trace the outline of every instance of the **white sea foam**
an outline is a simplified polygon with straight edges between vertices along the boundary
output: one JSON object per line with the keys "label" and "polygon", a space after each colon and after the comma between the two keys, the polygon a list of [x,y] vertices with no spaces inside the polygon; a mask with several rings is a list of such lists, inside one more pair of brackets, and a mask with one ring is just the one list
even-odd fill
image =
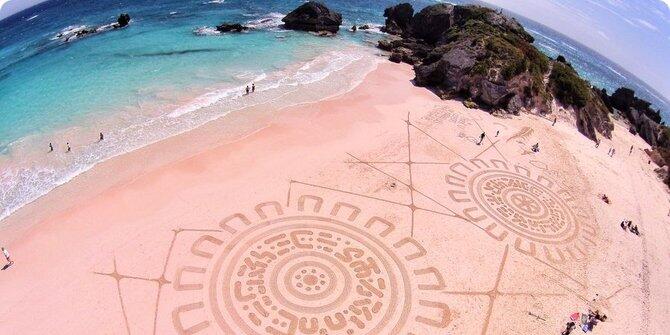
{"label": "white sea foam", "polygon": [[51,40],[56,40],[61,39],[66,40],[74,36],[79,32],[87,28],[87,26],[85,25],[80,25],[76,26],[74,25],[64,27],[61,31],[51,38]]}
{"label": "white sea foam", "polygon": [[26,21],[30,21],[38,17],[40,15],[34,15],[30,17],[25,20]]}
{"label": "white sea foam", "polygon": [[211,106],[224,100],[235,100],[245,95],[245,88],[255,82],[259,92],[277,88],[283,86],[293,86],[310,84],[324,79],[333,73],[341,70],[364,57],[362,54],[347,52],[332,52],[305,63],[295,73],[287,75],[282,72],[275,73],[269,77],[264,73],[260,74],[252,80],[244,83],[238,86],[225,88],[206,93],[197,97],[185,105],[174,110],[167,115],[173,118],[177,118],[189,113]]}
{"label": "white sea foam", "polygon": [[576,52],[578,52],[578,49],[571,45],[567,43],[563,42],[560,43],[567,47],[571,49]]}
{"label": "white sea foam", "polygon": [[[383,26],[378,24],[372,23],[364,23],[356,26],[359,27],[358,31],[361,32],[369,33],[382,34],[386,34],[380,30]],[[368,29],[360,29],[361,26],[365,26],[366,25],[370,28]]]}
{"label": "white sea foam", "polygon": [[194,30],[194,34],[201,36],[208,36],[221,35],[221,31],[220,33],[215,27],[202,26],[204,27],[199,27]]}
{"label": "white sea foam", "polygon": [[[157,106],[166,104],[158,99],[169,92],[138,92],[149,100],[140,104],[138,96],[138,106],[123,117],[115,117],[108,120],[91,120],[92,125],[75,127],[52,134],[37,135],[17,141],[9,145],[8,153],[0,155],[0,221],[24,205],[31,202],[103,161],[161,140],[187,131],[232,112],[259,104],[270,104],[276,108],[307,102],[350,89],[374,68],[366,66],[380,60],[366,50],[355,48],[350,50],[329,52],[302,64],[294,64],[270,73],[240,73],[238,84],[223,87],[201,95],[178,107],[163,111]],[[91,141],[84,144],[72,143],[72,153],[65,153],[63,142],[84,137],[95,137],[99,129],[105,129],[105,140],[99,143]],[[256,83],[256,93],[242,99],[246,84]],[[54,143],[55,151],[46,155],[44,145],[50,141]],[[297,94],[304,91],[311,94]],[[340,72],[350,66],[349,70]],[[145,105],[149,110],[145,113]]]}
{"label": "white sea foam", "polygon": [[279,27],[283,24],[282,20],[285,16],[285,14],[273,12],[253,20],[247,21],[245,25],[251,28],[256,29],[270,29]]}
{"label": "white sea foam", "polygon": [[538,35],[545,39],[550,41],[556,44],[560,43],[559,42],[539,32],[538,31],[527,28],[525,28],[525,30],[532,33],[536,35]]}
{"label": "white sea foam", "polygon": [[606,66],[610,71],[614,73],[620,77],[624,79],[627,79],[624,75],[617,71],[613,68],[609,66],[606,65]]}

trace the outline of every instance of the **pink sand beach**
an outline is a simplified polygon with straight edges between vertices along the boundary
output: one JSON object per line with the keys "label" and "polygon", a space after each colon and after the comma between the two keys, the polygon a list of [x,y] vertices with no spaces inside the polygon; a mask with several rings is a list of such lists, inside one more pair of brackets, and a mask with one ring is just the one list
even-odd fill
{"label": "pink sand beach", "polygon": [[[665,334],[670,326],[670,225],[668,192],[643,151],[648,145],[617,124],[611,140],[603,140],[599,147],[578,132],[569,113],[561,116],[557,122],[534,115],[497,117],[483,111],[465,108],[460,101],[442,101],[429,91],[412,85],[412,67],[383,62],[352,90],[324,100],[276,110],[266,104],[216,120],[194,130],[106,161],[9,216],[0,227],[0,242],[9,249],[15,264],[0,274],[0,334],[560,334],[571,314],[597,310],[608,318],[595,327],[593,334]],[[619,227],[625,218],[640,228],[640,237]],[[233,118],[239,126],[237,134],[228,131]],[[482,131],[487,134],[482,144],[476,145]],[[537,142],[539,153],[529,150]],[[616,147],[614,158],[606,153]]]}

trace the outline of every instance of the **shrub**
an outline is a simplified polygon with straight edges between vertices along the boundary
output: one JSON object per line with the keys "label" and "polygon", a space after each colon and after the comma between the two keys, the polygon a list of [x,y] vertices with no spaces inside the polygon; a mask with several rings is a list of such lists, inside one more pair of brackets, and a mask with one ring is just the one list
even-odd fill
{"label": "shrub", "polygon": [[587,105],[589,98],[589,92],[590,88],[586,81],[580,78],[578,74],[570,67],[562,63],[555,62],[549,79],[555,96],[559,101],[565,105],[573,105],[580,108]]}

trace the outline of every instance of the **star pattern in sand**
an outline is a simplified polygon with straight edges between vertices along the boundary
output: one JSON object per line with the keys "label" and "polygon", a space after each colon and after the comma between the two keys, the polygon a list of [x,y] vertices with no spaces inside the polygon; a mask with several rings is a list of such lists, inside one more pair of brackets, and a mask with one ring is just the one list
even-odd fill
{"label": "star pattern in sand", "polygon": [[[127,331],[131,333],[120,287],[121,281],[135,280],[155,283],[157,290],[153,315],[153,331],[155,335],[162,292],[200,292],[197,299],[189,298],[172,310],[172,323],[178,334],[195,334],[215,327],[225,333],[262,331],[271,334],[310,334],[317,331],[321,334],[352,334],[396,324],[396,331],[411,321],[418,325],[437,328],[447,327],[452,319],[450,297],[488,298],[482,319],[481,334],[488,334],[499,297],[562,297],[569,293],[584,301],[585,282],[553,258],[537,252],[541,248],[546,252],[550,244],[576,241],[590,219],[583,213],[578,222],[567,202],[570,198],[556,196],[550,189],[556,185],[544,177],[532,179],[530,170],[510,163],[498,146],[502,142],[487,137],[485,146],[477,155],[468,159],[413,122],[408,112],[406,121],[406,158],[397,160],[366,160],[351,152],[346,163],[363,166],[403,187],[407,193],[406,201],[387,199],[381,196],[290,179],[285,206],[275,202],[259,204],[256,209],[261,228],[268,222],[286,223],[286,232],[267,232],[247,242],[240,241],[252,235],[238,234],[256,229],[257,224],[245,215],[237,214],[223,220],[213,229],[174,229],[161,275],[155,278],[119,274],[115,260],[112,272],[96,272],[115,281]],[[419,262],[413,272],[401,269],[414,266],[415,259],[422,259],[427,252],[414,238],[416,229],[423,229],[417,219],[418,212],[434,215],[447,222],[467,225],[505,244],[493,286],[483,290],[448,290],[443,283],[451,278],[449,273],[441,274],[437,268]],[[513,252],[531,259],[554,273],[546,278],[566,291],[509,291],[501,289],[501,280],[506,276],[508,257]],[[351,199],[352,204],[358,198],[408,209],[407,232],[396,231],[397,224],[380,218],[349,227],[350,223],[357,222],[362,209],[348,203],[338,202],[325,209],[323,192],[331,192]],[[422,144],[414,136],[422,136],[457,158],[457,162],[420,160],[414,154],[415,147]],[[443,185],[443,194],[423,189],[416,181],[422,176],[418,166],[442,166],[445,170],[445,180],[433,181]],[[477,179],[471,173],[453,174],[468,163],[481,170],[495,170],[497,174],[483,181],[481,190],[489,191],[473,202],[467,186]],[[181,265],[172,275],[167,272],[176,245],[191,245],[188,254],[210,265]],[[394,277],[400,275],[407,279],[402,286],[408,301],[413,301],[417,309],[398,314],[394,307],[398,298],[385,291],[388,285],[398,285]],[[379,285],[376,289],[361,281],[357,290],[359,299],[334,279],[342,276],[368,280]],[[332,258],[330,254],[355,249],[359,258],[368,253],[371,268],[362,268],[362,263],[348,263],[348,258]],[[329,301],[331,294],[345,309],[330,310],[331,303],[323,305],[323,313],[315,313],[310,299]],[[319,252],[297,253],[281,267],[273,267],[272,262],[292,252],[287,246],[297,250],[318,248]],[[407,169],[407,179],[399,178],[379,165],[401,166]],[[349,235],[354,226],[372,229],[378,226],[385,229],[375,231],[377,238],[365,237],[365,232]],[[392,266],[376,267],[386,258],[394,259],[394,252],[405,253],[404,260]],[[322,213],[327,215],[283,217],[284,211],[296,206],[299,212]],[[239,258],[228,258],[239,245],[253,245],[260,240],[257,251],[239,249]],[[416,298],[422,291],[442,292],[442,298]],[[199,234],[199,239],[186,243],[178,239],[186,232]],[[322,225],[320,219],[347,228],[342,232]],[[574,256],[574,244],[567,249],[552,249],[563,255]],[[588,242],[597,243],[597,229],[589,231]],[[339,262],[358,271],[338,270]],[[311,196],[297,191],[297,187],[313,190]],[[497,206],[499,212],[486,212],[486,205]],[[433,283],[423,282],[425,275],[435,276]],[[214,311],[214,320],[205,316],[204,310]],[[449,191],[449,182],[464,189]],[[405,245],[411,245],[416,250],[406,255]],[[377,241],[379,247],[363,246],[370,241]],[[385,250],[386,256],[373,256],[379,250]],[[319,236],[319,243],[312,242],[312,235]],[[273,280],[267,287],[265,282],[270,274]],[[289,223],[306,220],[292,228]],[[572,257],[570,262],[579,262],[582,258]],[[476,120],[472,120],[479,130],[484,131]],[[219,259],[219,265],[212,266],[213,259]],[[335,277],[332,269],[343,272]],[[346,208],[348,214],[341,216],[342,208]],[[496,158],[482,158],[491,154]],[[232,237],[236,243],[227,242]],[[224,293],[219,286],[223,282]],[[392,233],[398,237],[388,237]]]}

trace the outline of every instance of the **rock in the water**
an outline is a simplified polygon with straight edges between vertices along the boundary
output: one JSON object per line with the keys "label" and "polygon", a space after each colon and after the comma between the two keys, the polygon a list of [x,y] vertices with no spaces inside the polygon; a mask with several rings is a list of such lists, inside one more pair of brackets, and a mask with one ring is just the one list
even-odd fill
{"label": "rock in the water", "polygon": [[217,25],[216,30],[220,32],[240,32],[245,31],[249,29],[249,27],[241,25],[242,24],[236,23],[224,23],[218,26]]}
{"label": "rock in the water", "polygon": [[351,29],[352,32],[356,32],[358,28],[357,27],[356,25],[353,25]]}
{"label": "rock in the water", "polygon": [[130,21],[130,17],[129,14],[125,13],[121,13],[123,14],[120,14],[117,20],[117,27],[120,28],[124,27],[128,25]]}
{"label": "rock in the water", "polygon": [[372,28],[368,25],[366,24],[361,26],[358,28],[361,30],[368,30]]}
{"label": "rock in the water", "polygon": [[291,12],[282,19],[285,28],[294,30],[311,31],[317,32],[320,31],[327,31],[332,33],[336,33],[342,23],[342,17],[340,13],[332,11],[324,5],[318,2],[310,1],[300,6]]}
{"label": "rock in the water", "polygon": [[414,14],[414,10],[411,4],[407,3],[402,3],[392,7],[386,8],[384,12],[384,17],[386,17],[385,24],[381,31],[394,35],[398,35],[409,34],[409,30],[411,27],[411,22]]}

